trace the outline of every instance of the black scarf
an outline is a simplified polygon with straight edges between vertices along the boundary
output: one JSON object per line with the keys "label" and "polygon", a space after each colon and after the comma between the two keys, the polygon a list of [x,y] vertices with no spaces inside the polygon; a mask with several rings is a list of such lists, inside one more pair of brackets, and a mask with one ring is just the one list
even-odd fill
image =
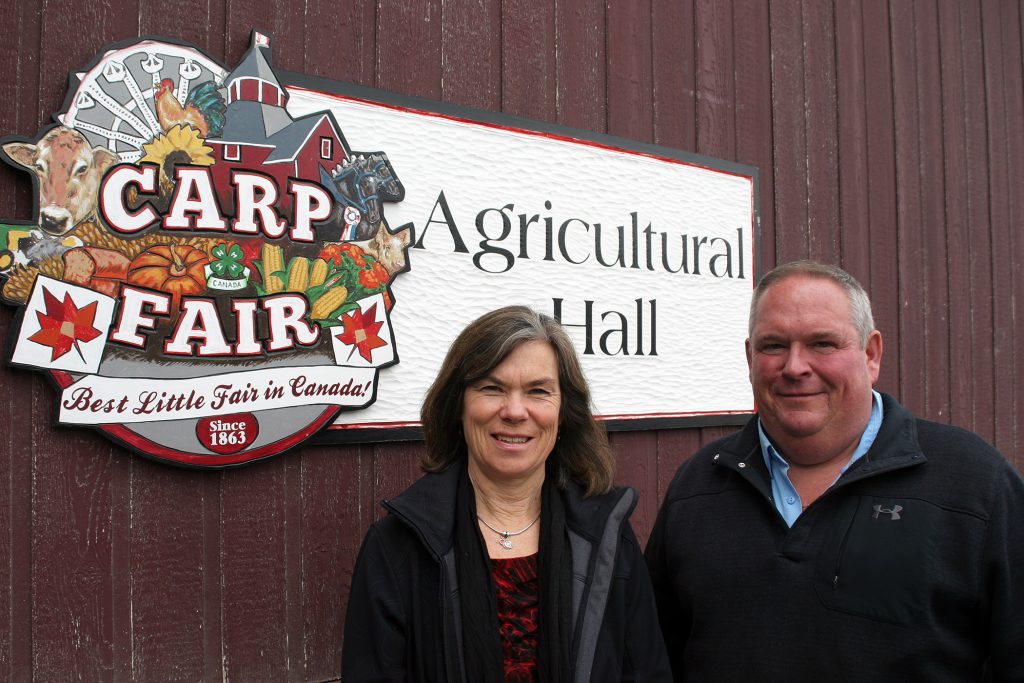
{"label": "black scarf", "polygon": [[[496,598],[489,558],[477,523],[475,497],[465,469],[460,479],[456,503],[456,565],[460,590],[464,662],[468,682],[501,683],[504,679],[503,656],[499,634]],[[543,486],[538,571],[540,597],[538,615],[538,676],[540,683],[558,683],[571,681],[570,649],[571,627],[571,567],[562,501],[552,476],[548,475]]]}

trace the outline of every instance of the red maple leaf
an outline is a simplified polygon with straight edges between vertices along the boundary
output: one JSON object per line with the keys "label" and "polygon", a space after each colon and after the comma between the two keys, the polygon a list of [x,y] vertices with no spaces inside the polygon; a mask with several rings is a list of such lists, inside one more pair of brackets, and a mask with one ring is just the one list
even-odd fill
{"label": "red maple leaf", "polygon": [[51,348],[51,362],[69,352],[72,347],[85,359],[77,343],[91,341],[102,333],[93,325],[98,305],[95,301],[80,309],[76,305],[69,293],[65,293],[63,301],[58,300],[49,290],[43,289],[46,314],[41,311],[35,312],[41,329],[30,337],[29,340]]}
{"label": "red maple leaf", "polygon": [[336,337],[341,341],[355,347],[367,362],[371,362],[372,350],[388,344],[377,334],[384,323],[376,321],[376,303],[364,313],[359,308],[342,317],[343,331]]}

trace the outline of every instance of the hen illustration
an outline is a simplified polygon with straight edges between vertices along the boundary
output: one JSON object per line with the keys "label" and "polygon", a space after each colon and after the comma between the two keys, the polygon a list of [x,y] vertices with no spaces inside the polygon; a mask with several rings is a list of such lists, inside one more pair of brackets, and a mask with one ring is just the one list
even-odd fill
{"label": "hen illustration", "polygon": [[157,117],[161,126],[165,132],[177,125],[190,125],[204,138],[218,136],[222,132],[225,119],[226,106],[222,95],[218,92],[216,84],[212,81],[205,81],[189,92],[183,107],[173,93],[174,83],[169,79],[163,79],[157,88],[154,95]]}

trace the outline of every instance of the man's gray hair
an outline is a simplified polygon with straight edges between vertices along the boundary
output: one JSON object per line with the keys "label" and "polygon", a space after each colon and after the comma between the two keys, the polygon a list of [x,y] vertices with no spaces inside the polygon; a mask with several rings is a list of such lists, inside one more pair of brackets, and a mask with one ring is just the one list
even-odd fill
{"label": "man's gray hair", "polygon": [[861,347],[865,347],[870,333],[875,329],[870,300],[862,285],[850,274],[836,266],[812,260],[797,260],[780,265],[763,275],[754,291],[751,301],[748,326],[748,336],[752,338],[758,312],[758,305],[765,292],[777,282],[793,276],[803,276],[831,280],[840,286],[846,293],[851,306],[852,322],[859,335]]}

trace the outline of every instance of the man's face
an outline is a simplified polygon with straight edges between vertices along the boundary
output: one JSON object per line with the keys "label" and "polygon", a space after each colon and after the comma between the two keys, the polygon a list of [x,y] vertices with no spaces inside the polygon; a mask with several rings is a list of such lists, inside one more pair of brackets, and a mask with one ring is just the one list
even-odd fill
{"label": "man's face", "polygon": [[765,430],[784,456],[799,464],[815,464],[851,455],[870,416],[872,387],[878,376],[882,349],[880,332],[872,330],[864,349],[852,321],[851,306],[843,288],[829,279],[795,275],[774,283],[762,296],[752,334],[746,345],[751,381],[758,410]]}

